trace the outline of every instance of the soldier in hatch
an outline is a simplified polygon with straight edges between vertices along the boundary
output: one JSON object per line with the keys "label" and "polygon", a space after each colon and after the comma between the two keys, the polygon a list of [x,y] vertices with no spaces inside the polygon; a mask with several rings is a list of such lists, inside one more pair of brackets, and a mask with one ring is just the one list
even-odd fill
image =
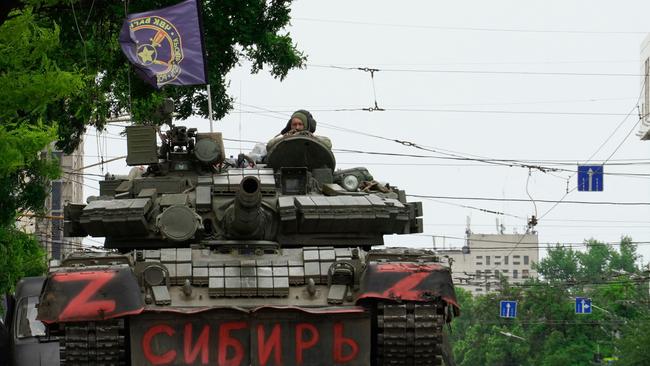
{"label": "soldier in hatch", "polygon": [[[276,136],[267,143],[266,150],[268,151],[279,141],[284,137],[293,135],[304,131],[314,134],[316,127],[316,122],[311,113],[305,110],[299,110],[293,113],[286,126],[281,130],[280,134]],[[322,136],[314,136],[321,142],[330,149],[332,145],[329,138]]]}
{"label": "soldier in hatch", "polygon": [[284,128],[279,134],[284,135],[293,131],[301,131],[305,130],[314,133],[316,128],[316,122],[311,113],[305,110],[299,110],[293,113],[287,124]]}

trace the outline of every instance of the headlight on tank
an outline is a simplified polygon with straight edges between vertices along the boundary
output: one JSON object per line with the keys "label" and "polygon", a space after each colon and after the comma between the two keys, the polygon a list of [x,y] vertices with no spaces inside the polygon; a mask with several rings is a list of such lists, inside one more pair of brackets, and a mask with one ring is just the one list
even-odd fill
{"label": "headlight on tank", "polygon": [[167,277],[166,270],[159,265],[150,265],[143,270],[142,276],[146,285],[151,287],[155,286],[164,285]]}
{"label": "headlight on tank", "polygon": [[207,138],[203,138],[198,140],[195,145],[194,150],[194,154],[197,159],[201,162],[205,164],[212,164],[222,160],[222,152],[220,148],[219,143],[211,139]]}
{"label": "headlight on tank", "polygon": [[352,192],[357,190],[359,186],[359,179],[354,175],[348,175],[343,178],[342,183],[343,188],[347,190]]}

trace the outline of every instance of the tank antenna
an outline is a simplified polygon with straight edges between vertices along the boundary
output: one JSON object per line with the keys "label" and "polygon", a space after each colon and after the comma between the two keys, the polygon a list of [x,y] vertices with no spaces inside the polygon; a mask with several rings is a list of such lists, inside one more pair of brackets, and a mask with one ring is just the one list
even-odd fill
{"label": "tank antenna", "polygon": [[212,109],[212,105],[211,88],[209,82],[207,85],[208,110],[208,116],[210,128],[210,131],[212,134],[213,130],[213,121],[212,116],[213,112]]}

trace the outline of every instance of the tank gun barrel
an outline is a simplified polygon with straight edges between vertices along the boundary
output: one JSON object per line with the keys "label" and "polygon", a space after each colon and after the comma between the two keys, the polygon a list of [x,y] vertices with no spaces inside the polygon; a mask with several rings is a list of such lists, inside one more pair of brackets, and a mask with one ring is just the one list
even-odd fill
{"label": "tank gun barrel", "polygon": [[265,216],[261,208],[262,198],[260,181],[255,176],[247,176],[242,179],[235,197],[233,204],[226,213],[228,217],[227,224],[227,230],[229,236],[238,237],[255,238],[263,232],[265,221]]}

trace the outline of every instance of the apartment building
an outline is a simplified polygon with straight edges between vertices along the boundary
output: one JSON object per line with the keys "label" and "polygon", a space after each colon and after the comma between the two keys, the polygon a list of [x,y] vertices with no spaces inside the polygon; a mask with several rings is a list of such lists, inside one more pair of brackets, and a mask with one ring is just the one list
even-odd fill
{"label": "apartment building", "polygon": [[[51,182],[51,193],[48,197],[45,204],[46,210],[46,216],[41,218],[34,219],[34,233],[45,248],[49,259],[61,259],[68,253],[80,247],[82,243],[82,238],[69,238],[63,236],[63,223],[64,207],[67,202],[83,202],[83,191],[84,179],[79,170],[83,165],[84,146],[83,141],[73,153],[69,155],[59,151],[53,150],[51,155],[59,160],[61,168],[62,174],[60,178]],[[54,150],[54,145],[50,148]],[[48,153],[44,152],[44,156]]]}
{"label": "apartment building", "polygon": [[439,251],[440,255],[447,256],[452,260],[452,274],[455,285],[470,291],[475,294],[481,294],[498,289],[499,280],[501,276],[507,278],[510,283],[522,283],[530,278],[536,278],[538,274],[533,268],[533,264],[539,261],[539,247],[537,234],[471,234],[467,235],[466,246],[459,250],[445,250]]}

